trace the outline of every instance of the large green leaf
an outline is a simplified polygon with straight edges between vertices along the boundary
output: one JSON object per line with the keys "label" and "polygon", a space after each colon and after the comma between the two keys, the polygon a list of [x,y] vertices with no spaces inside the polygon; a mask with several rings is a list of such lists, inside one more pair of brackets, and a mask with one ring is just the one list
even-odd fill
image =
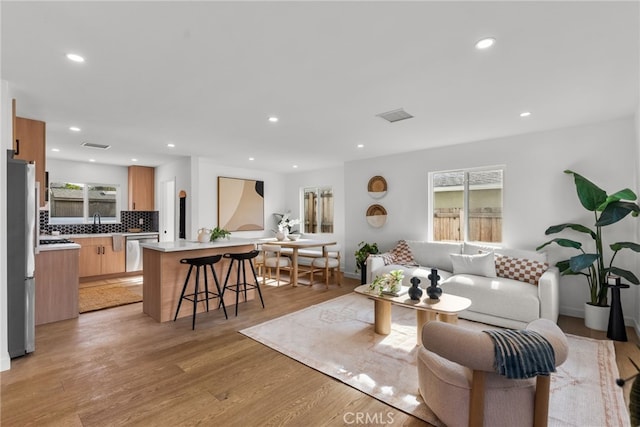
{"label": "large green leaf", "polygon": [[613,194],[608,196],[603,204],[598,207],[598,211],[602,211],[610,203],[622,200],[635,201],[637,198],[636,194],[631,190],[627,188],[619,191]]}
{"label": "large green leaf", "polygon": [[583,270],[591,266],[600,256],[597,254],[592,254],[589,253],[577,255],[571,258],[570,259],[570,269],[574,272],[578,272]]}
{"label": "large green leaf", "polygon": [[618,222],[630,213],[640,211],[640,207],[636,204],[631,202],[617,201],[608,204],[600,216],[596,223],[596,226],[604,226],[612,224]]}
{"label": "large green leaf", "polygon": [[636,252],[640,252],[640,244],[639,244],[632,242],[616,242],[618,243],[611,244],[610,247],[613,251],[618,251],[625,248],[630,249]]}
{"label": "large green leaf", "polygon": [[563,247],[568,247],[576,249],[581,249],[582,245],[582,243],[568,239],[560,238],[555,238],[537,247],[536,250],[539,250],[550,244],[555,243]]}
{"label": "large green leaf", "polygon": [[576,231],[588,234],[595,240],[596,238],[596,233],[587,227],[581,224],[571,223],[565,223],[557,225],[551,226],[545,231],[545,235],[554,234],[560,232],[568,228]]}
{"label": "large green leaf", "polygon": [[615,267],[611,267],[610,269],[609,267],[609,272],[622,277],[628,281],[629,282],[636,285],[640,284],[640,282],[636,276],[630,271],[622,269]]}
{"label": "large green leaf", "polygon": [[580,273],[573,272],[570,267],[570,261],[568,260],[561,260],[563,261],[558,261],[555,265],[559,270],[561,275],[575,275]]}
{"label": "large green leaf", "polygon": [[590,211],[596,211],[600,205],[601,205],[606,201],[607,197],[606,192],[590,181],[579,174],[570,170],[564,170],[565,173],[573,175],[578,197],[584,208]]}

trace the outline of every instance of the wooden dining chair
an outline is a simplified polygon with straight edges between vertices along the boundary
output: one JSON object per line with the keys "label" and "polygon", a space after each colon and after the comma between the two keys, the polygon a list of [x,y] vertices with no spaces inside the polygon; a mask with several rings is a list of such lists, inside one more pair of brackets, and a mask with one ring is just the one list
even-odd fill
{"label": "wooden dining chair", "polygon": [[325,286],[327,290],[329,287],[329,279],[330,273],[334,274],[337,284],[341,287],[340,258],[340,245],[333,245],[326,247],[322,257],[314,258],[311,263],[310,278],[310,287],[312,287],[314,283],[314,271],[321,270],[324,272]]}
{"label": "wooden dining chair", "polygon": [[292,266],[291,259],[280,252],[282,248],[278,245],[272,244],[262,244],[263,266],[264,264],[265,274],[263,274],[263,285],[266,285],[266,275],[270,279],[272,279],[272,269],[275,269],[277,286],[280,286],[280,273],[282,269],[288,271],[291,277],[292,271]]}

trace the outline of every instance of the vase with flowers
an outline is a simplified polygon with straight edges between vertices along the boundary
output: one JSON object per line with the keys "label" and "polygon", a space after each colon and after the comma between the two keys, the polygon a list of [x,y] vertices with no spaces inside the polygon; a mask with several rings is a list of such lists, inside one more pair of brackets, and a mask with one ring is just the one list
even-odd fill
{"label": "vase with flowers", "polygon": [[276,236],[276,239],[280,241],[286,239],[288,235],[294,231],[294,226],[300,224],[300,220],[290,218],[291,214],[287,212],[283,214],[278,213],[274,213],[274,214],[278,220],[277,226],[278,228],[277,230],[273,230]]}

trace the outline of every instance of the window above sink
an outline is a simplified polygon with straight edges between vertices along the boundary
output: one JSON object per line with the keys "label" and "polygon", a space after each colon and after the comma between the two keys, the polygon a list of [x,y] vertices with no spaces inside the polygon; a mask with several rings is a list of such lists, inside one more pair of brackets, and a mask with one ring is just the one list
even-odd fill
{"label": "window above sink", "polygon": [[119,223],[120,201],[120,188],[117,184],[88,183],[54,182],[49,185],[49,224],[91,224],[98,220],[101,224],[112,223]]}

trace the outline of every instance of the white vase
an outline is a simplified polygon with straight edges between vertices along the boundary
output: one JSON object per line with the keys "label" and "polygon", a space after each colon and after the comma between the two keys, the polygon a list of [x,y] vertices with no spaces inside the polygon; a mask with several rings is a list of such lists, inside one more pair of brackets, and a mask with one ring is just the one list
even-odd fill
{"label": "white vase", "polygon": [[608,324],[610,308],[609,306],[597,306],[586,303],[584,304],[585,316],[585,324],[588,328],[600,331],[607,331],[608,327]]}
{"label": "white vase", "polygon": [[283,241],[285,237],[284,232],[279,231],[275,233],[276,240],[281,241]]}

